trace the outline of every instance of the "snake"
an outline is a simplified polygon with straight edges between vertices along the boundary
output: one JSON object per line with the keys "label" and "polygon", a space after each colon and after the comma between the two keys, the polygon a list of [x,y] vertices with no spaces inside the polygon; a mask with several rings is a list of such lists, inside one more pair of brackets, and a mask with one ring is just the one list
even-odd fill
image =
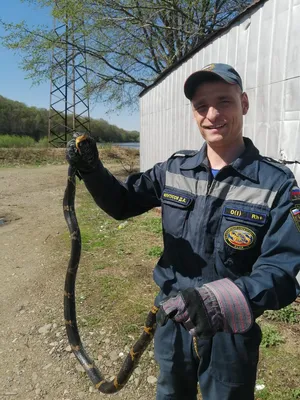
{"label": "snake", "polygon": [[[70,347],[75,356],[98,391],[105,394],[110,394],[115,393],[122,389],[128,381],[137,365],[142,355],[152,340],[156,329],[156,316],[158,309],[154,304],[146,318],[142,333],[138,339],[130,349],[118,373],[110,380],[106,380],[100,370],[95,363],[87,353],[81,340],[77,324],[75,291],[76,277],[81,255],[81,235],[75,211],[76,177],[77,171],[73,166],[69,166],[67,183],[63,199],[63,212],[69,230],[71,242],[71,251],[65,279],[64,294],[64,315],[66,331]],[[85,139],[79,138],[78,142]]]}

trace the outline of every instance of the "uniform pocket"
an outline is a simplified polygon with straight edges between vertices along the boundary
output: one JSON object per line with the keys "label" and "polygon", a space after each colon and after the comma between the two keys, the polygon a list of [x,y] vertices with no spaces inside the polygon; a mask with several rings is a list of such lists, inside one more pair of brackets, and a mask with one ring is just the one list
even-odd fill
{"label": "uniform pocket", "polygon": [[[235,277],[246,275],[251,272],[254,263],[260,254],[262,241],[267,228],[269,216],[269,210],[260,206],[239,202],[225,202],[222,212],[215,244],[216,244],[217,260],[220,260],[219,269],[224,268],[233,273]],[[222,277],[224,271],[219,271]]]}
{"label": "uniform pocket", "polygon": [[169,360],[169,361],[174,359],[175,349],[176,327],[175,323],[171,320],[169,320],[166,325],[157,327],[154,337],[154,344],[155,358],[158,363],[162,360]]}
{"label": "uniform pocket", "polygon": [[169,234],[175,238],[181,238],[183,233],[184,226],[190,211],[193,207],[195,199],[195,197],[189,193],[175,189],[169,188],[163,191],[161,201],[162,199],[162,216],[163,226],[165,233]]}
{"label": "uniform pocket", "polygon": [[258,325],[256,323],[250,331],[245,334],[218,333],[213,337],[211,355],[211,359],[209,367],[209,373],[215,377],[219,381],[230,386],[238,386],[255,382],[258,361],[259,359],[259,346],[262,338],[261,331]]}

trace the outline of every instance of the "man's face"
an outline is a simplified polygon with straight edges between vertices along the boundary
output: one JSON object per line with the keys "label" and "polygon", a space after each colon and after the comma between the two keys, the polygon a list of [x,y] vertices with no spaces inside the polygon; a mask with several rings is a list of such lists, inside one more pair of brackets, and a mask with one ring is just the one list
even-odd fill
{"label": "man's face", "polygon": [[247,94],[242,92],[238,85],[232,85],[220,80],[203,83],[197,88],[191,101],[193,109],[193,114],[201,134],[207,143],[215,147],[221,147],[228,146],[233,144],[242,137],[243,117],[247,112],[249,107]]}

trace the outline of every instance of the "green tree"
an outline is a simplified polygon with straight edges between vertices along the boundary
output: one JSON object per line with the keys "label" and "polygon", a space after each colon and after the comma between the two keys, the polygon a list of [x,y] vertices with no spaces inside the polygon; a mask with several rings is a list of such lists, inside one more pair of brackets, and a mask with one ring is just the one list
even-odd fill
{"label": "green tree", "polygon": [[51,13],[60,21],[70,26],[69,38],[81,37],[84,33],[86,40],[86,47],[82,47],[80,41],[66,43],[65,37],[56,35],[51,27],[38,27],[32,30],[24,22],[13,24],[1,21],[8,34],[2,39],[8,48],[23,51],[23,68],[36,83],[50,77],[49,51],[54,48],[75,47],[75,51],[85,52],[87,56],[91,93],[115,107],[131,106],[137,103],[137,94],[149,85],[165,70],[176,62],[213,32],[224,26],[244,9],[254,1],[250,0],[102,0],[34,0],[26,1],[42,7],[52,7],[56,4]]}
{"label": "green tree", "polygon": [[[6,134],[24,136],[29,136],[37,141],[48,135],[48,111],[45,109],[27,106],[23,103],[7,99],[0,95],[0,135]],[[101,118],[100,120],[90,119],[92,136],[99,142],[120,142],[139,141],[139,133],[136,131],[127,131],[109,123]],[[67,116],[71,122],[72,116],[71,114]],[[62,126],[62,132],[65,127]]]}

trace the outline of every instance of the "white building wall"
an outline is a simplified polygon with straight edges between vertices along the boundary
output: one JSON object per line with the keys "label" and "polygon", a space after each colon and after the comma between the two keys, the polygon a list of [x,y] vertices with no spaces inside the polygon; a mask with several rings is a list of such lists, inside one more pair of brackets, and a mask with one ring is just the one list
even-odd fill
{"label": "white building wall", "polygon": [[[242,77],[245,90],[248,94],[250,102],[249,114],[245,117],[244,135],[250,137],[262,153],[275,159],[300,160],[300,0],[269,0],[254,11],[250,13],[232,27],[174,70],[154,87],[144,94],[140,100],[141,126],[140,150],[141,154],[141,170],[146,170],[155,163],[167,159],[173,152],[183,149],[199,149],[203,141],[192,118],[191,107],[183,92],[183,86],[186,79],[191,73],[212,62],[221,62],[230,64],[235,67]],[[288,165],[296,174],[300,183],[300,165]]]}

